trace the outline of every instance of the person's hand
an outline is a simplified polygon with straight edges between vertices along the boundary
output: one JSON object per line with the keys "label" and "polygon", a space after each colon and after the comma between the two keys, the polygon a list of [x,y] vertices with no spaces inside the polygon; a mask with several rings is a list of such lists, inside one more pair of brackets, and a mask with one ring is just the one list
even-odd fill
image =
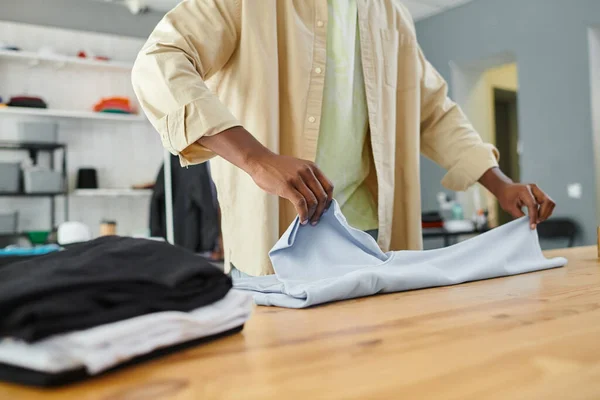
{"label": "person's hand", "polygon": [[536,184],[525,184],[515,183],[503,173],[498,167],[487,170],[479,180],[480,183],[496,196],[502,209],[509,213],[515,218],[519,218],[525,215],[523,208],[527,207],[531,229],[535,229],[538,224],[546,220],[551,216],[556,205],[554,201],[543,191]]}
{"label": "person's hand", "polygon": [[270,152],[253,159],[248,172],[257,185],[266,192],[280,196],[290,201],[294,205],[303,225],[309,222],[315,226],[325,210],[329,207],[333,197],[333,185],[314,163],[292,157],[279,155]]}
{"label": "person's hand", "polygon": [[500,206],[514,217],[517,218],[524,216],[523,208],[526,207],[528,210],[528,214],[531,226],[531,229],[535,229],[538,224],[546,220],[551,216],[556,204],[548,195],[535,184],[527,184],[511,183],[506,185],[498,191],[497,196]]}
{"label": "person's hand", "polygon": [[314,163],[292,157],[277,155],[258,142],[252,135],[241,126],[237,126],[226,130],[216,135],[202,137],[198,143],[202,145],[248,173],[259,187],[267,192],[285,198],[293,203],[300,218],[301,224],[316,224],[333,199],[333,185],[325,176]]}

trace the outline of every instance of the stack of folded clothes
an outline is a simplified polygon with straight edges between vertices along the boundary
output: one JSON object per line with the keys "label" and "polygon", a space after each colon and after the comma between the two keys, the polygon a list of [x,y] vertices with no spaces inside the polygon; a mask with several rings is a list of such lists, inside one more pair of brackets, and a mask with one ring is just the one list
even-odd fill
{"label": "stack of folded clothes", "polygon": [[94,105],[94,111],[97,112],[111,113],[124,114],[135,114],[136,112],[131,103],[130,99],[125,97],[110,97],[108,98],[102,98],[99,102]]}
{"label": "stack of folded clothes", "polygon": [[65,250],[8,265],[0,268],[0,380],[39,386],[54,386],[84,379],[88,377],[136,363],[222,336],[240,331],[252,311],[252,299],[248,294],[232,289],[230,278],[203,259],[186,250],[158,241],[111,236],[72,246]]}

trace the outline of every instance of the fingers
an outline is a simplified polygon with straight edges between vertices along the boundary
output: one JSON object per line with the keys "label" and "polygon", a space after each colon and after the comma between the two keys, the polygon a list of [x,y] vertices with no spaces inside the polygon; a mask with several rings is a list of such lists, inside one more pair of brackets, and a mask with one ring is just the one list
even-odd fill
{"label": "fingers", "polygon": [[522,202],[528,209],[529,218],[532,231],[534,229],[535,229],[538,222],[538,205],[534,196],[533,195],[529,185],[528,185],[525,190],[521,191],[519,198]]}
{"label": "fingers", "polygon": [[282,196],[288,199],[293,204],[300,219],[301,224],[304,225],[309,221],[309,216],[308,205],[304,195],[297,190],[290,186],[287,190]]}
{"label": "fingers", "polygon": [[550,202],[544,204],[543,209],[545,205],[547,207],[541,211],[540,214],[540,223],[547,220],[547,219],[551,217],[556,206],[556,205],[553,200],[550,200]]}
{"label": "fingers", "polygon": [[305,225],[312,220],[318,206],[319,201],[313,192],[308,186],[302,177],[298,177],[294,183],[295,189],[302,195],[305,200],[306,205],[307,209],[306,219],[301,219],[301,224]]}
{"label": "fingers", "polygon": [[328,195],[325,189],[315,175],[312,169],[308,168],[307,167],[307,171],[303,171],[302,176],[306,185],[311,191],[317,201],[316,209],[310,220],[311,225],[316,225],[324,211],[328,203]]}
{"label": "fingers", "polygon": [[513,218],[517,219],[522,217],[526,215],[525,214],[518,206],[514,206],[506,210]]}
{"label": "fingers", "polygon": [[315,166],[313,169],[315,176],[319,181],[324,189],[327,195],[327,200],[326,209],[330,209],[329,208],[333,199],[334,186],[330,180],[323,174],[319,168]]}
{"label": "fingers", "polygon": [[551,216],[556,205],[554,201],[536,185],[530,185],[532,193],[536,201],[540,206],[538,214],[538,224],[546,220]]}
{"label": "fingers", "polygon": [[324,212],[330,205],[333,198],[333,185],[318,168],[315,164],[307,161],[296,160],[292,159],[296,164],[292,170],[288,172],[287,177],[280,183],[283,183],[275,193],[287,199],[292,202],[299,216],[301,224],[305,225],[310,222],[312,225],[316,225]]}

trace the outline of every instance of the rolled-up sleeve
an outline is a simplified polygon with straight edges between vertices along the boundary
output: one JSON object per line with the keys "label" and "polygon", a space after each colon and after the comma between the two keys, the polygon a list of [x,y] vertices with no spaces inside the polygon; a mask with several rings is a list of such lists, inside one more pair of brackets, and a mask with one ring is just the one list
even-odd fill
{"label": "rolled-up sleeve", "polygon": [[215,155],[197,142],[200,138],[217,134],[232,127],[239,126],[239,122],[204,82],[225,65],[235,51],[239,41],[240,23],[240,0],[185,0],[161,20],[138,55],[132,71],[133,88],[144,112],[160,136],[164,147],[175,155],[179,155],[184,164],[202,163]]}
{"label": "rolled-up sleeve", "polygon": [[463,191],[479,180],[488,169],[498,166],[499,152],[493,145],[484,143],[459,106],[449,98],[447,84],[443,78],[425,58],[419,48],[419,60],[422,73],[421,84],[421,150],[423,154],[437,163],[448,171],[441,183],[450,190]]}

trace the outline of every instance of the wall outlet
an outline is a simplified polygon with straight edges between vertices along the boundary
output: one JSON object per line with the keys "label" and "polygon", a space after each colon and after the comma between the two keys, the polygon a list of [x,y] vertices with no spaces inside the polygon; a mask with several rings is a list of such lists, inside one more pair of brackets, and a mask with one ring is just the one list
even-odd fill
{"label": "wall outlet", "polygon": [[582,185],[579,183],[572,183],[567,186],[568,197],[576,199],[581,199],[582,195]]}

